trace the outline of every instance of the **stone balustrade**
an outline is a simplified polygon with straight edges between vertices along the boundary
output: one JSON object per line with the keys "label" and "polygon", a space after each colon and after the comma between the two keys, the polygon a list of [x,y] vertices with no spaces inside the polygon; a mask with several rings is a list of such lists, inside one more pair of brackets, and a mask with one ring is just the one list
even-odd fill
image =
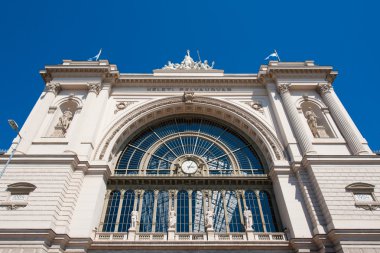
{"label": "stone balustrade", "polygon": [[[134,238],[128,238],[128,233],[104,232],[97,232],[95,236],[95,241],[170,241],[166,233],[136,233]],[[248,237],[246,233],[240,233],[215,233],[214,238],[209,238],[207,233],[175,233],[174,241],[248,241]],[[253,234],[251,241],[286,241],[285,234],[281,232],[267,233],[263,233],[247,232]]]}

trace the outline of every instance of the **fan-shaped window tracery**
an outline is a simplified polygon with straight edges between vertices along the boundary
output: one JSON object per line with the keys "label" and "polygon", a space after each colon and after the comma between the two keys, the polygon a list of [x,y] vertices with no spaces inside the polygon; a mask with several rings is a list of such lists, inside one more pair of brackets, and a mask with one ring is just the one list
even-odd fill
{"label": "fan-shaped window tracery", "polygon": [[144,174],[151,175],[156,174],[163,175],[176,173],[176,166],[180,157],[193,156],[199,158],[205,165],[209,175],[218,174],[235,174],[234,169],[239,172],[235,173],[251,175],[264,173],[263,167],[256,152],[250,144],[229,128],[205,119],[194,119],[178,118],[161,122],[161,123],[147,129],[129,142],[121,155],[116,169],[114,174]]}

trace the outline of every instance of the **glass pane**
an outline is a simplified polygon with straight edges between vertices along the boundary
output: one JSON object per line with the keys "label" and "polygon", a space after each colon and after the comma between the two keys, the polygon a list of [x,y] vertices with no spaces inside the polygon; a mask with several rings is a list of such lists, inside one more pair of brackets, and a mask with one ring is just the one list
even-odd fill
{"label": "glass pane", "polygon": [[169,202],[169,197],[168,192],[166,192],[160,191],[158,195],[157,203],[156,220],[156,226],[155,231],[158,232],[167,232],[168,228],[168,222]]}
{"label": "glass pane", "polygon": [[243,225],[241,219],[238,201],[236,194],[234,191],[226,191],[225,196],[228,220],[230,232],[244,232],[245,230]]}
{"label": "glass pane", "polygon": [[122,207],[118,231],[121,232],[127,232],[130,226],[131,218],[131,213],[133,209],[135,198],[135,196],[134,191],[130,190],[129,190],[125,192]]}
{"label": "glass pane", "polygon": [[216,191],[212,191],[211,200],[211,209],[213,210],[214,214],[214,228],[215,232],[226,232],[226,226],[224,209],[223,202],[222,194],[220,192]]}
{"label": "glass pane", "polygon": [[277,226],[274,214],[272,205],[270,199],[269,195],[267,192],[263,191],[261,191],[259,197],[260,195],[260,200],[263,211],[264,218],[266,225],[267,232],[276,232],[277,230]]}
{"label": "glass pane", "polygon": [[152,232],[153,209],[154,207],[154,194],[152,191],[148,191],[144,193],[141,213],[140,226],[140,232]]}
{"label": "glass pane", "polygon": [[205,230],[204,217],[204,209],[202,193],[201,191],[193,191],[192,196],[192,231],[195,232],[204,232]]}
{"label": "glass pane", "polygon": [[256,195],[253,191],[248,190],[248,191],[245,192],[245,196],[247,208],[252,212],[253,223],[253,227],[254,231],[259,232],[263,232],[263,226],[260,214],[260,212]]}
{"label": "glass pane", "polygon": [[189,204],[188,206],[189,200],[187,191],[179,191],[177,197],[177,232],[189,232]]}
{"label": "glass pane", "polygon": [[114,232],[115,227],[116,223],[117,215],[119,206],[120,198],[120,192],[118,191],[112,191],[110,194],[109,200],[104,223],[103,228],[103,232]]}

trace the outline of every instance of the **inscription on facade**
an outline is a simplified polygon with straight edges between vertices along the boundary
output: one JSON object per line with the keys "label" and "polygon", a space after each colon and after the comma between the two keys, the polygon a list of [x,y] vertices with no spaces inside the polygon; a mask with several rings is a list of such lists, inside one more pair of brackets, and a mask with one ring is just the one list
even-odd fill
{"label": "inscription on facade", "polygon": [[182,92],[187,91],[206,92],[229,92],[233,91],[232,88],[228,87],[149,87],[148,86],[147,91],[154,92],[175,92],[177,91]]}

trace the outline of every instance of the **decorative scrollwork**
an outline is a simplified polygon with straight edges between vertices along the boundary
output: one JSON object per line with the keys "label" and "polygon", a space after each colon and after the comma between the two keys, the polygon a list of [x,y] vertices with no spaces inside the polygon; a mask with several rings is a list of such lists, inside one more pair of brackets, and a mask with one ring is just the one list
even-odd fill
{"label": "decorative scrollwork", "polygon": [[317,87],[318,92],[322,95],[328,92],[330,92],[331,88],[332,88],[331,84],[327,83],[322,83],[324,84],[318,84],[318,89]]}
{"label": "decorative scrollwork", "polygon": [[60,83],[56,82],[50,82],[46,84],[46,88],[48,92],[51,92],[55,94],[53,95],[57,95],[61,89],[61,87]]}
{"label": "decorative scrollwork", "polygon": [[278,92],[281,94],[285,93],[289,91],[290,84],[288,83],[279,83],[277,89],[278,87]]}

